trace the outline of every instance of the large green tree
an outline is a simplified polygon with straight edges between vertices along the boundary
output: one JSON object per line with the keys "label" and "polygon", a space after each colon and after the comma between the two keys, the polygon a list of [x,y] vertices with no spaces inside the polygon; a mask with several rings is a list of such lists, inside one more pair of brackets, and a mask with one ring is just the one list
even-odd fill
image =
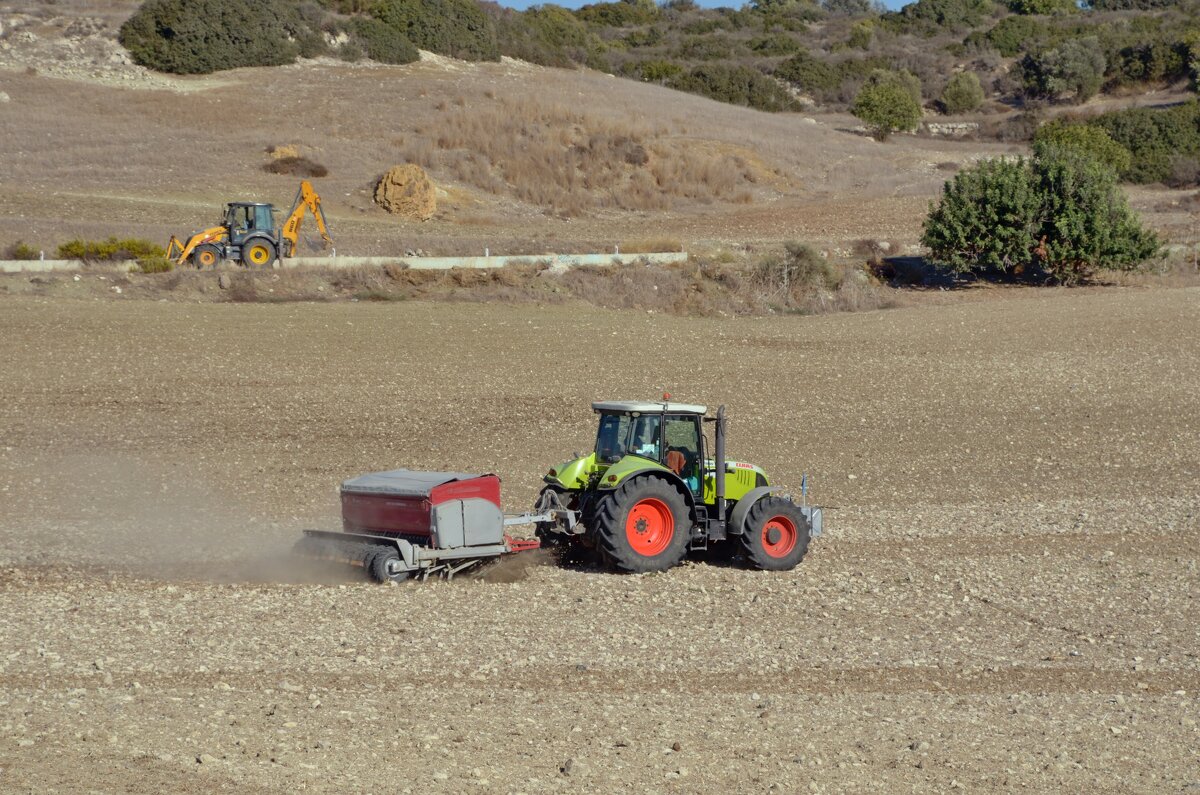
{"label": "large green tree", "polygon": [[1033,159],[990,159],[961,172],[945,185],[942,196],[926,218],[922,239],[932,262],[959,273],[999,274],[1032,280],[1077,283],[1096,269],[1132,270],[1158,253],[1160,242],[1131,211],[1112,169],[1097,159],[1077,150],[1048,146],[1039,150]]}

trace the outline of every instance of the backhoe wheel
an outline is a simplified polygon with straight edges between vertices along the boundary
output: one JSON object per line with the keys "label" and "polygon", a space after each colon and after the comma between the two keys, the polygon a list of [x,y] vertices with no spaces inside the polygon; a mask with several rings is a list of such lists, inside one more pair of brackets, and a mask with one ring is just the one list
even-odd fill
{"label": "backhoe wheel", "polygon": [[594,531],[597,545],[603,554],[621,571],[631,573],[663,571],[677,565],[686,554],[690,527],[689,510],[683,494],[676,486],[659,477],[643,476],[630,479],[613,492],[602,497],[597,508]]}
{"label": "backhoe wheel", "polygon": [[368,556],[365,561],[365,567],[370,578],[378,583],[399,582],[408,579],[411,575],[410,571],[402,569],[403,562],[397,549],[391,548],[385,548],[380,551]]}
{"label": "backhoe wheel", "polygon": [[242,263],[249,268],[268,268],[272,266],[276,259],[277,254],[274,245],[265,240],[257,239],[244,245],[242,251]]}
{"label": "backhoe wheel", "polygon": [[190,257],[193,264],[199,269],[210,269],[216,266],[221,259],[221,250],[215,246],[208,244],[203,244],[196,247]]}
{"label": "backhoe wheel", "polygon": [[745,531],[740,537],[747,560],[756,569],[780,571],[792,570],[806,554],[811,535],[811,525],[798,506],[789,500],[781,497],[766,496],[755,503],[747,514]]}

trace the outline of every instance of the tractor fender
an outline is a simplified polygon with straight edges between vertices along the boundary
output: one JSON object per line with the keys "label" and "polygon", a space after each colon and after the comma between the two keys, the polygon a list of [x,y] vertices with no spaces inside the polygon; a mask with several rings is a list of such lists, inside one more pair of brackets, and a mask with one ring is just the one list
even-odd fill
{"label": "tractor fender", "polygon": [[695,496],[682,478],[676,475],[671,470],[655,467],[646,467],[628,472],[618,483],[611,487],[601,486],[599,490],[603,492],[611,492],[633,478],[645,475],[649,475],[661,478],[677,486],[684,495],[686,503],[694,520],[695,514]]}
{"label": "tractor fender", "polygon": [[740,535],[745,531],[744,523],[750,510],[756,502],[767,495],[780,490],[778,486],[765,486],[752,489],[736,502],[731,511],[726,530],[727,534]]}

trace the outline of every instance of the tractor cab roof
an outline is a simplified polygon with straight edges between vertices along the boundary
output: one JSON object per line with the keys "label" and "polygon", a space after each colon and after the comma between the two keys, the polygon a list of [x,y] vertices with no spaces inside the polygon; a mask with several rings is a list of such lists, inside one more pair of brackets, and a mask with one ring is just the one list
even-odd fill
{"label": "tractor cab roof", "polygon": [[261,206],[268,207],[272,207],[273,205],[269,203],[255,202],[231,202],[226,205],[228,207],[257,207]]}
{"label": "tractor cab roof", "polygon": [[593,410],[598,412],[639,413],[659,413],[692,414],[704,415],[707,411],[707,406],[696,404],[688,404],[665,401],[654,402],[642,401],[600,401],[591,403]]}

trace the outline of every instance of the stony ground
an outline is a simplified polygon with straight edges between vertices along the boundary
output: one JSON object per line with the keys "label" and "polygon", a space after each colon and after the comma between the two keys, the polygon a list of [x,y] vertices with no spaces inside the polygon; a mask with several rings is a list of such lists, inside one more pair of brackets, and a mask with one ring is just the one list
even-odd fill
{"label": "stony ground", "polygon": [[[541,792],[962,791],[1185,792],[1198,790],[1200,466],[1200,289],[1057,291],[854,315],[706,320],[574,308],[459,304],[203,305],[3,298],[0,307],[0,790],[15,792]],[[661,575],[633,577],[517,559],[473,581],[394,587],[369,586],[347,572],[299,566],[286,553],[300,527],[336,525],[336,482],[365,470],[399,466],[493,470],[503,475],[509,509],[527,507],[544,468],[589,445],[592,398],[653,396],[667,387],[677,398],[731,407],[731,454],[760,463],[792,489],[808,471],[829,528],[796,572],[772,575],[698,562]]]}

